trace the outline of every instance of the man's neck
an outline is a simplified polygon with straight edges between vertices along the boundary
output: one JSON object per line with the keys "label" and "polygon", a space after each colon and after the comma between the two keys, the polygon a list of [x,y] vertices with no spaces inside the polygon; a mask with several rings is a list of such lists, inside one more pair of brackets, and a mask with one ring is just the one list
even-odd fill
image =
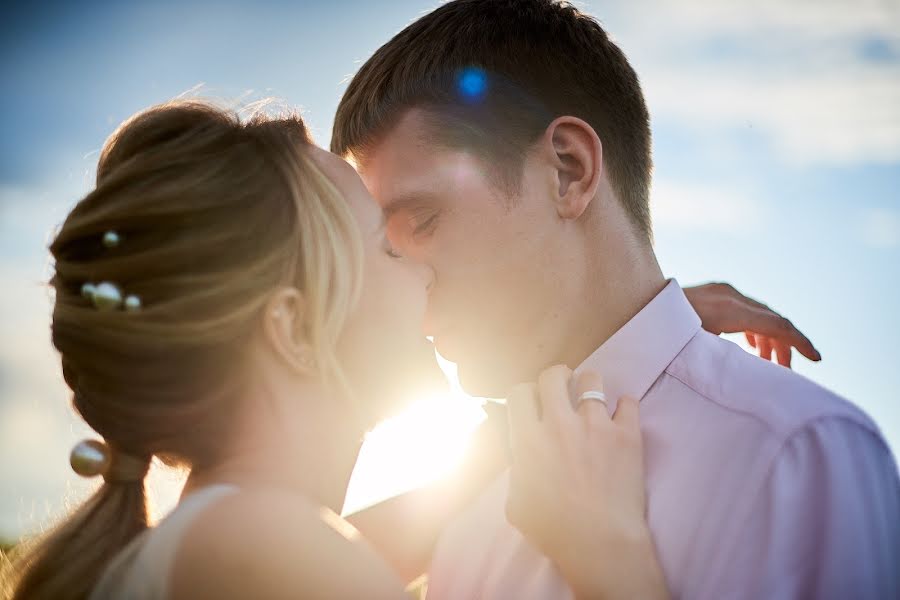
{"label": "man's neck", "polygon": [[[653,251],[649,246],[630,240],[611,240],[620,255],[616,261],[605,261],[590,273],[586,283],[585,297],[588,301],[578,304],[581,326],[570,336],[562,362],[573,368],[578,366],[653,300],[665,287],[667,283]],[[606,249],[601,247],[604,257],[613,255]]]}

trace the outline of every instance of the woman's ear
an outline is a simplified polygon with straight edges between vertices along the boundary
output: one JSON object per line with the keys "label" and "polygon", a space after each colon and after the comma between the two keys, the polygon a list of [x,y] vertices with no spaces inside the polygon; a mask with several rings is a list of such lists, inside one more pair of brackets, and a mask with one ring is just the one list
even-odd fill
{"label": "woman's ear", "polygon": [[556,175],[554,199],[559,216],[565,219],[576,219],[581,216],[594,198],[600,183],[602,172],[602,145],[597,133],[588,123],[576,117],[563,116],[554,120],[545,131],[545,147],[549,149],[551,159]]}
{"label": "woman's ear", "polygon": [[263,317],[263,329],[265,340],[277,356],[296,372],[311,375],[316,372],[316,362],[314,352],[308,338],[305,323],[305,301],[300,291],[293,287],[283,287],[274,293],[266,304]]}

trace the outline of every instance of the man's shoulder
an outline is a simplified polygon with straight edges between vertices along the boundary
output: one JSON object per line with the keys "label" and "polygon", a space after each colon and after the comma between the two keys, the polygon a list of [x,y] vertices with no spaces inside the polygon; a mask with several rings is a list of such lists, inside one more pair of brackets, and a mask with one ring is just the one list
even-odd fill
{"label": "man's shoulder", "polygon": [[741,420],[760,435],[776,441],[782,441],[808,426],[823,420],[833,419],[845,422],[850,427],[860,427],[880,436],[877,426],[865,412],[850,401],[793,371],[750,354],[732,342],[701,330],[666,369],[665,374],[693,392],[700,408],[723,420]]}

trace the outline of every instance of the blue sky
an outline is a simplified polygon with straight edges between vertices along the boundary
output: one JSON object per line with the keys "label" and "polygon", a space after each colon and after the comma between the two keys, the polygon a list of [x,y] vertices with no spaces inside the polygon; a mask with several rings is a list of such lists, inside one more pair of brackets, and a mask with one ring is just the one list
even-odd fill
{"label": "blue sky", "polygon": [[[790,316],[813,340],[825,358],[819,365],[797,360],[796,370],[860,404],[881,426],[896,452],[900,449],[900,371],[896,346],[900,323],[900,6],[887,0],[645,0],[626,2],[577,3],[600,19],[629,56],[641,77],[652,115],[655,149],[654,214],[658,255],[666,272],[686,284],[723,279]],[[6,9],[0,28],[0,68],[4,91],[0,99],[0,276],[4,291],[0,305],[0,537],[29,529],[58,508],[67,490],[75,497],[87,490],[66,468],[67,449],[89,431],[71,416],[55,355],[49,345],[46,241],[76,199],[90,188],[99,147],[116,125],[134,111],[200,87],[200,93],[231,100],[276,96],[302,108],[319,142],[327,145],[332,116],[347,79],[370,53],[411,20],[435,6],[434,1],[337,2],[250,2],[58,3]]]}

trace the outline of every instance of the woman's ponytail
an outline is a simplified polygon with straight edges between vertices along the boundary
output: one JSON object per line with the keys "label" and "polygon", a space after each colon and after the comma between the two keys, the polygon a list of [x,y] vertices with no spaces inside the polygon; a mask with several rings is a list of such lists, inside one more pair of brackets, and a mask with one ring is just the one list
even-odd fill
{"label": "woman's ponytail", "polygon": [[109,561],[132,540],[148,527],[148,504],[143,480],[126,481],[104,481],[100,488],[75,512],[57,527],[31,541],[26,541],[12,552],[10,559],[2,568],[3,600],[47,600],[63,598],[87,598]]}

